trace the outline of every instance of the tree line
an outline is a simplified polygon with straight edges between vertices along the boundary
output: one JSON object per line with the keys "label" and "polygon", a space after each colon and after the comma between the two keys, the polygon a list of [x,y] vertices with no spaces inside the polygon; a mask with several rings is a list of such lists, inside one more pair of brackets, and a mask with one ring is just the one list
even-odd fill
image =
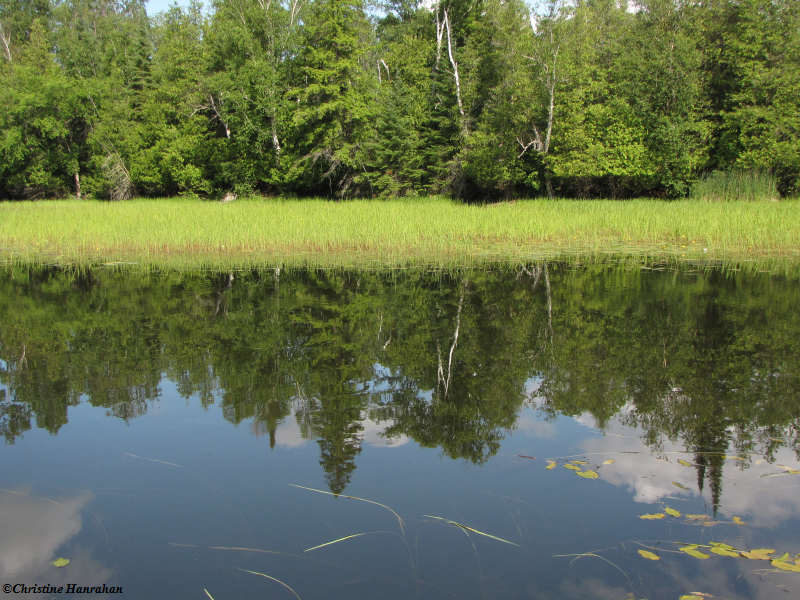
{"label": "tree line", "polygon": [[148,17],[144,0],[0,0],[0,198],[29,199],[72,195],[115,199],[183,194],[214,197],[228,192],[353,197],[446,193],[469,200],[550,194],[581,197],[684,196],[699,177],[716,171],[753,170],[773,174],[783,195],[800,194],[800,4],[792,0],[589,0],[546,0],[530,8],[521,0],[439,0],[433,4],[407,0],[213,0],[207,12],[198,2]]}

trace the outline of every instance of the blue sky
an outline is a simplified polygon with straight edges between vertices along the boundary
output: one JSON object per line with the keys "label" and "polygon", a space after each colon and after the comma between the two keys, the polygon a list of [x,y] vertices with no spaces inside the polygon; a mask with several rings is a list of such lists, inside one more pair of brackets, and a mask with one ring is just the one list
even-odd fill
{"label": "blue sky", "polygon": [[148,14],[152,16],[169,8],[173,4],[177,4],[182,6],[186,6],[189,4],[189,0],[148,0],[146,7]]}

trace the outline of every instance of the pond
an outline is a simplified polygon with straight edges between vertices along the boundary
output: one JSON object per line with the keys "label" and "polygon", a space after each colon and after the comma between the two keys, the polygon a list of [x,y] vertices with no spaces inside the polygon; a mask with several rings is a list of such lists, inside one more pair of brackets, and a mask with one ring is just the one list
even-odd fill
{"label": "pond", "polygon": [[0,271],[0,408],[0,584],[14,586],[8,597],[27,596],[20,586],[52,586],[37,597],[68,597],[66,585],[107,587],[92,597],[190,599],[276,598],[569,599],[787,598],[800,596],[800,291],[797,276],[707,268],[646,268],[614,264],[544,263],[480,270],[153,272],[107,268],[80,270],[16,266]]}

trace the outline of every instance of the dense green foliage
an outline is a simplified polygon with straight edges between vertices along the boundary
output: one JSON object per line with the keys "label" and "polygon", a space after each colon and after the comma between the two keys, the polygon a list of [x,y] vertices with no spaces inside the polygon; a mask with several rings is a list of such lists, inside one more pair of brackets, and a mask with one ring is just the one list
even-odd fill
{"label": "dense green foliage", "polygon": [[[407,435],[426,447],[439,447],[448,456],[481,463],[494,455],[526,402],[535,403],[546,416],[591,414],[602,428],[615,417],[642,429],[647,443],[657,448],[666,440],[681,441],[704,464],[702,452],[762,454],[770,461],[784,445],[800,453],[800,321],[797,278],[721,271],[655,271],[609,265],[578,268],[552,262],[510,270],[422,271],[257,271],[230,273],[150,273],[133,271],[14,268],[0,273],[0,311],[11,316],[0,329],[0,433],[9,443],[35,425],[55,433],[68,422],[68,409],[83,399],[126,421],[144,413],[160,398],[162,376],[174,382],[180,395],[196,397],[206,408],[216,403],[231,423],[253,420],[254,431],[268,434],[273,445],[278,424],[293,417],[305,437],[319,441],[321,463],[333,491],[345,489],[361,450],[363,421],[369,417],[386,437]],[[718,486],[720,464],[698,474]]]}
{"label": "dense green foliage", "polygon": [[794,0],[643,0],[633,9],[623,0],[547,1],[532,11],[522,0],[441,0],[429,8],[410,0],[368,4],[361,0],[214,0],[207,12],[197,3],[148,18],[143,0],[0,0],[0,198],[34,198],[73,195],[116,199],[183,194],[214,196],[233,191],[342,197],[445,193],[476,200],[536,194],[625,197],[640,195],[679,197],[688,194],[693,182],[710,172],[755,171],[774,175],[781,195],[800,193],[800,5]]}

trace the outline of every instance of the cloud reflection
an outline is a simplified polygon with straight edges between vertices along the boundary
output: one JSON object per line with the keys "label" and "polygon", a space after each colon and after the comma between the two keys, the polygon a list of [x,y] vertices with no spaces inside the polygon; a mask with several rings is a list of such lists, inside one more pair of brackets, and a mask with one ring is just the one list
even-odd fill
{"label": "cloud reflection", "polygon": [[[707,485],[701,494],[698,488],[696,469],[678,464],[678,458],[693,462],[693,452],[684,452],[684,446],[679,442],[664,440],[662,449],[656,454],[642,441],[644,430],[623,425],[616,418],[606,426],[603,437],[590,437],[580,444],[582,451],[598,458],[614,458],[615,464],[603,466],[599,471],[602,480],[617,486],[623,486],[632,492],[634,501],[642,503],[656,503],[675,496],[688,498],[702,496],[711,505],[711,493]],[[800,475],[778,475],[781,471],[777,464],[800,470],[800,463],[792,451],[784,448],[775,453],[775,464],[770,464],[753,456],[752,464],[746,465],[731,459],[724,461],[723,490],[718,515],[729,519],[736,515],[759,527],[773,527],[800,514]],[[593,419],[587,414],[575,419],[589,427],[594,427]],[[674,482],[690,489],[680,489]]]}
{"label": "cloud reflection", "polygon": [[107,582],[112,572],[98,563],[85,550],[77,549],[70,558],[69,569],[59,569],[51,565],[59,548],[82,529],[81,513],[93,497],[87,493],[57,500],[29,495],[26,491],[12,490],[1,490],[0,495],[0,576],[5,582],[12,578],[17,580],[57,585],[68,581],[89,581],[95,584]]}

